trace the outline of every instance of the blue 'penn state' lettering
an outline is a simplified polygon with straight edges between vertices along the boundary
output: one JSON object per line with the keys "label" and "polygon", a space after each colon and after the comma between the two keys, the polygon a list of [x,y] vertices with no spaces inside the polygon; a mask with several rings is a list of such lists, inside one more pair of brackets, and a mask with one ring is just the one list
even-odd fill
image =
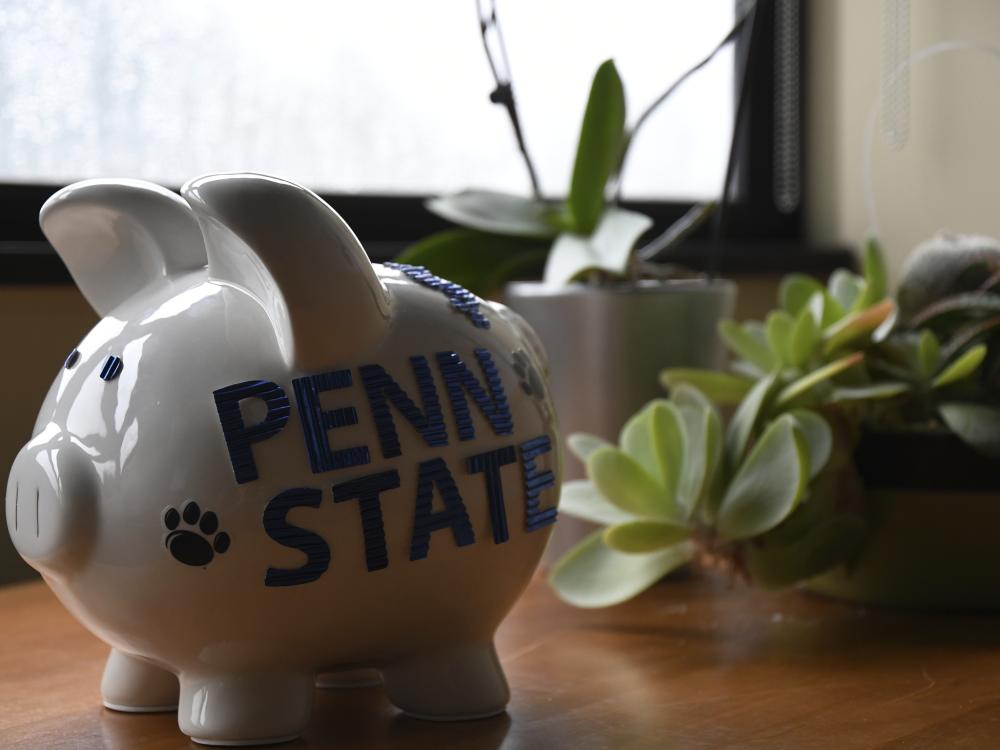
{"label": "blue 'penn state' lettering", "polygon": [[335,503],[358,499],[365,547],[366,565],[369,572],[382,569],[388,566],[388,557],[380,498],[381,492],[400,487],[400,478],[396,469],[337,484],[333,488],[333,499]]}
{"label": "blue 'penn state' lettering", "polygon": [[293,379],[293,385],[296,396],[312,472],[319,473],[371,463],[367,446],[357,446],[331,451],[327,430],[358,424],[358,413],[352,405],[327,411],[322,408],[319,394],[326,391],[348,388],[353,384],[350,370],[337,370],[330,372]]}
{"label": "blue 'penn state' lettering", "polygon": [[298,488],[284,491],[269,502],[263,514],[263,525],[266,533],[273,540],[284,546],[298,550],[306,554],[307,562],[298,569],[267,568],[264,584],[269,587],[278,587],[299,585],[315,581],[328,569],[330,560],[330,549],[324,539],[315,533],[289,524],[285,518],[291,509],[298,507],[319,508],[323,496],[319,489]]}
{"label": "blue 'penn state' lettering", "polygon": [[514,446],[506,446],[501,448],[472,456],[467,459],[469,473],[480,473],[484,475],[489,506],[494,543],[499,544],[509,540],[509,534],[503,490],[501,472],[502,466],[513,463],[517,460]]}
{"label": "blue 'penn state' lettering", "polygon": [[374,364],[361,366],[359,370],[364,384],[371,412],[378,434],[383,458],[399,457],[402,453],[393,417],[389,407],[390,402],[419,433],[429,446],[448,446],[448,441],[446,429],[431,371],[426,358],[422,356],[412,356],[410,361],[424,409],[420,411],[406,393],[381,365]]}
{"label": "blue 'penn state' lettering", "polygon": [[486,378],[489,393],[455,352],[440,352],[436,355],[440,371],[445,383],[450,399],[459,437],[463,441],[474,439],[475,433],[466,396],[471,396],[477,407],[490,423],[495,434],[508,435],[513,433],[513,423],[506,397],[497,369],[488,350],[480,348],[475,350],[475,355]]}
{"label": "blue 'penn state' lettering", "polygon": [[490,329],[490,321],[480,312],[480,299],[460,285],[437,276],[424,267],[414,265],[392,262],[386,262],[383,266],[400,271],[413,280],[431,289],[439,291],[445,295],[453,308],[466,315],[476,328]]}
{"label": "blue 'penn state' lettering", "polygon": [[[451,528],[456,546],[466,546],[475,542],[475,537],[465,505],[459,493],[451,473],[443,459],[437,458],[419,463],[419,470],[414,527],[411,543],[410,561],[427,558],[431,532],[446,528]],[[435,512],[431,509],[435,485],[445,506],[443,510]]]}
{"label": "blue 'penn state' lettering", "polygon": [[[215,391],[213,395],[235,478],[238,485],[258,479],[258,473],[252,452],[251,445],[276,435],[288,422],[290,405],[284,390],[272,381],[253,380],[235,384]],[[256,425],[245,426],[239,403],[246,398],[256,398],[264,401],[267,409],[264,419]]]}
{"label": "blue 'penn state' lettering", "polygon": [[[419,355],[408,358],[422,407],[418,407],[403,387],[378,363],[357,368],[384,459],[403,456],[394,415],[399,413],[430,448],[448,446],[448,433],[428,358]],[[539,458],[553,449],[548,434],[468,456],[461,462],[468,475],[481,474],[486,505],[494,544],[509,542],[511,534],[503,485],[503,467],[520,462],[524,497],[524,531],[535,532],[557,521],[556,507],[542,507],[541,494],[556,485],[553,472],[538,465]],[[289,420],[291,405],[282,386],[267,380],[249,380],[213,391],[213,395],[234,476],[239,485],[259,478],[253,446],[280,433]],[[341,369],[292,380],[310,468],[317,474],[371,463],[368,445],[332,449],[329,431],[358,425],[361,419],[353,404],[325,410],[320,403],[320,393],[352,389],[354,381],[351,369]],[[488,349],[474,349],[482,381],[454,351],[437,352],[434,359],[446,391],[459,439],[465,441],[476,438],[471,403],[496,435],[513,435],[514,425],[499,371]],[[457,548],[474,544],[476,537],[465,500],[444,457],[419,461],[413,503],[413,525],[409,543],[409,559],[414,562],[428,557],[434,531],[448,530]],[[317,581],[331,564],[331,548],[320,534],[288,523],[288,513],[299,507],[321,510],[323,494],[321,489],[300,487],[279,493],[265,506],[262,521],[266,535],[278,544],[305,554],[306,562],[298,568],[267,567],[264,578],[265,587],[288,587]],[[333,504],[357,500],[367,569],[370,573],[387,568],[390,562],[382,509],[383,494],[400,488],[400,471],[392,468],[332,485]],[[259,399],[267,406],[263,420],[247,426],[241,406],[246,399]],[[435,511],[435,495],[441,501]]]}

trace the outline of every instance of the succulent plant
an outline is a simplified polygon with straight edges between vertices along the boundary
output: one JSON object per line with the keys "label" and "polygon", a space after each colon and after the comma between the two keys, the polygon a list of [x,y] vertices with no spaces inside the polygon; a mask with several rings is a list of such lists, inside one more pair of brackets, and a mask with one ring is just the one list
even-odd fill
{"label": "succulent plant", "polygon": [[[569,448],[586,464],[588,479],[565,483],[561,511],[603,526],[570,551],[554,566],[550,581],[561,598],[580,607],[607,606],[624,601],[697,556],[724,563],[759,586],[767,588],[792,585],[849,561],[862,545],[867,530],[860,483],[853,465],[853,451],[861,425],[951,429],[978,450],[1000,455],[1000,417],[989,387],[976,377],[990,349],[981,339],[1000,334],[1000,295],[993,292],[1000,275],[968,267],[983,262],[983,251],[955,257],[958,267],[947,269],[948,284],[928,285],[917,294],[917,280],[945,275],[946,261],[936,257],[932,277],[917,262],[908,299],[922,304],[905,320],[888,294],[885,264],[876,241],[866,245],[862,275],[840,268],[825,286],[810,277],[792,274],[782,281],[778,307],[762,322],[722,322],[719,333],[736,356],[731,372],[674,368],[661,373],[671,398],[654,400],[628,421],[615,446],[591,435],[570,435]],[[737,406],[725,430],[717,405]]]}
{"label": "succulent plant", "polygon": [[[925,260],[911,265],[909,300],[921,300],[925,306],[904,320],[894,299],[888,296],[884,260],[874,239],[866,245],[862,276],[842,268],[833,273],[826,287],[810,277],[794,274],[785,277],[779,289],[780,306],[762,322],[723,321],[719,333],[737,358],[732,373],[678,369],[664,371],[662,381],[667,388],[684,383],[694,385],[721,404],[741,396],[764,376],[776,373],[780,384],[776,404],[781,408],[835,406],[858,422],[874,427],[921,428],[945,425],[976,448],[994,456],[1000,449],[1000,411],[978,377],[990,347],[982,340],[1000,333],[1000,295],[988,290],[952,292],[948,285],[924,288],[918,295],[916,280],[926,279]],[[968,266],[982,263],[982,251],[954,257],[966,270],[949,268],[939,256],[931,263],[937,274],[959,284],[983,275]]]}
{"label": "succulent plant", "polygon": [[851,557],[864,533],[864,520],[840,507],[835,472],[823,469],[846,464],[842,450],[838,454],[833,430],[821,414],[807,409],[782,410],[777,404],[779,378],[770,374],[747,392],[725,430],[717,407],[694,386],[676,385],[669,399],[656,399],[627,421],[616,446],[592,435],[576,434],[569,438],[569,447],[586,465],[589,479],[564,483],[560,511],[604,526],[568,552],[553,568],[550,581],[562,599],[581,607],[609,606],[631,598],[671,571],[698,556],[724,562],[764,587],[785,585],[822,572]]}

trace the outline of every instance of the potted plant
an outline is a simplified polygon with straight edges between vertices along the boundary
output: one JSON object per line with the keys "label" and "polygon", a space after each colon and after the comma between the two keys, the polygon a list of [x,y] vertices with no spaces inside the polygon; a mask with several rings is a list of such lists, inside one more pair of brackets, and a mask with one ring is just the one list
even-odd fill
{"label": "potted plant", "polygon": [[[1000,248],[990,240],[946,237],[934,240],[914,253],[896,298],[886,296],[886,272],[876,243],[866,247],[863,277],[839,269],[825,287],[804,275],[787,276],[780,288],[780,305],[762,322],[722,322],[719,331],[737,357],[730,372],[677,368],[662,373],[672,398],[651,403],[624,427],[616,447],[587,434],[570,437],[570,449],[586,459],[589,479],[565,485],[561,510],[604,525],[565,556],[553,569],[552,583],[563,598],[580,606],[603,606],[625,600],[696,555],[721,564],[765,589],[804,582],[813,590],[864,602],[929,607],[994,607],[1000,604],[1000,496],[989,456],[1000,455],[1000,401],[994,364],[1000,307]],[[716,405],[739,404],[723,434]]]}
{"label": "potted plant", "polygon": [[[506,108],[533,187],[531,198],[474,189],[433,199],[428,209],[458,226],[422,240],[404,252],[398,261],[423,266],[482,295],[501,294],[506,303],[533,325],[548,353],[552,394],[563,431],[583,431],[611,438],[633,411],[658,393],[658,371],[671,366],[704,367],[721,366],[724,354],[715,332],[718,321],[732,313],[736,291],[733,284],[669,266],[670,253],[717,209],[714,203],[698,205],[660,235],[647,239],[653,220],[620,204],[621,179],[632,141],[651,113],[689,76],[738,35],[752,28],[753,11],[742,18],[714,51],[675,83],[627,128],[624,86],[612,60],[602,63],[594,76],[582,122],[574,166],[565,200],[544,200],[526,147],[503,54],[492,55],[490,41],[500,39],[494,7],[480,19],[483,41],[497,85],[490,98]],[[567,476],[582,476],[582,466],[568,464]],[[514,281],[541,273],[541,282]],[[574,536],[563,523],[556,536]]]}

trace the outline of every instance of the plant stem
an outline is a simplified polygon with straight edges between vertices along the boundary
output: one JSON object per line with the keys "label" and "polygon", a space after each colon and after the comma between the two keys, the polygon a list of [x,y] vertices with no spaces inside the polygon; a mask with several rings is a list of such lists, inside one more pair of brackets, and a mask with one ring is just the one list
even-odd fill
{"label": "plant stem", "polygon": [[708,55],[686,71],[677,79],[655,100],[640,114],[630,131],[626,134],[619,163],[614,176],[615,182],[614,198],[615,202],[621,202],[622,178],[628,154],[637,133],[641,127],[658,108],[690,77],[710,62],[723,48],[737,37],[756,9],[755,2],[737,21],[727,34]]}
{"label": "plant stem", "polygon": [[[525,143],[513,92],[510,68],[505,45],[496,10],[496,0],[490,0],[487,8],[482,0],[477,0],[481,35],[484,49],[496,86],[490,95],[490,102],[503,105],[508,114],[518,147],[526,167],[531,184],[533,196],[539,200],[543,199],[536,171]],[[495,39],[498,53],[495,58],[489,40],[491,30]]]}

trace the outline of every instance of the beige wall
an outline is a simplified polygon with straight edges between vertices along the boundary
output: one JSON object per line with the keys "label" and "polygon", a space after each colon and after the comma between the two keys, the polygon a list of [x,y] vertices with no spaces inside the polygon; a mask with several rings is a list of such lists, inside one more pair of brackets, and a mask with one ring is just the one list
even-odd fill
{"label": "beige wall", "polygon": [[[1000,235],[1000,60],[976,52],[959,52],[921,62],[911,70],[909,140],[899,151],[888,146],[876,126],[873,171],[882,238],[895,273],[914,244],[940,229]],[[868,226],[862,190],[863,135],[868,112],[879,91],[883,3],[875,0],[809,0],[809,24],[806,35],[807,85],[807,164],[806,229],[813,240],[858,244],[866,235]],[[995,0],[911,0],[910,51],[915,51],[932,42],[958,38],[1000,45],[1000,3]]]}
{"label": "beige wall", "polygon": [[[96,322],[96,316],[73,285],[45,287],[0,285],[0,339],[5,353],[4,365],[0,370],[0,412],[2,419],[0,430],[0,488],[4,489],[11,464],[20,447],[29,437],[41,402],[66,356]],[[31,572],[12,549],[3,519],[0,523],[0,583],[26,576]]]}

